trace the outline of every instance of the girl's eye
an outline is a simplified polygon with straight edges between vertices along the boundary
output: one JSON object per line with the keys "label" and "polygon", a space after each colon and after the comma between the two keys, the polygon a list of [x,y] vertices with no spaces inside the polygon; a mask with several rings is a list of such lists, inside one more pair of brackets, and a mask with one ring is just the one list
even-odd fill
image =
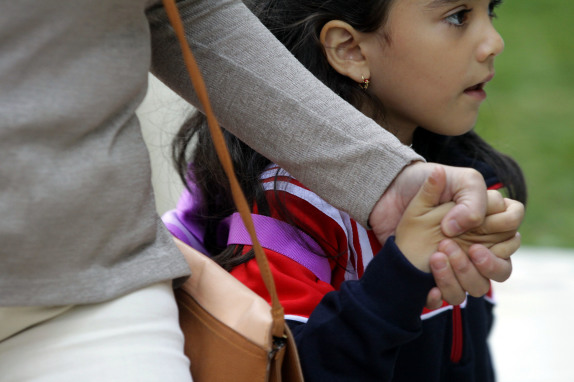
{"label": "girl's eye", "polygon": [[445,21],[453,26],[458,27],[463,27],[466,22],[468,18],[469,13],[472,12],[472,9],[464,9],[445,17]]}
{"label": "girl's eye", "polygon": [[495,12],[496,8],[500,6],[501,5],[503,1],[501,0],[492,0],[489,4],[489,16],[492,18],[496,18],[497,16]]}

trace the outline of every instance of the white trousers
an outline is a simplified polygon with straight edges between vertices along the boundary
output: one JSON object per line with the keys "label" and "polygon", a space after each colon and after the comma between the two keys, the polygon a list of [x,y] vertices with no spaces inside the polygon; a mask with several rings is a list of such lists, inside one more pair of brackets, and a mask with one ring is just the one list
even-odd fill
{"label": "white trousers", "polygon": [[189,362],[183,353],[183,338],[178,321],[178,313],[170,282],[153,285],[108,302],[97,304],[50,308],[0,308],[0,382],[96,382],[173,382],[190,382]]}

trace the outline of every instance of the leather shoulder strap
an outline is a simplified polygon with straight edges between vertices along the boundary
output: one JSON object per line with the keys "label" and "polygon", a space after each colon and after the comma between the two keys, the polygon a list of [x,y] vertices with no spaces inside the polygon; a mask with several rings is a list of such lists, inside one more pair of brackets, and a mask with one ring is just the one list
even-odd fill
{"label": "leather shoulder strap", "polygon": [[224,140],[223,134],[212,109],[207,92],[206,87],[195,59],[187,42],[178,9],[174,0],[163,0],[163,4],[170,22],[179,41],[182,51],[183,57],[193,85],[204,110],[208,123],[214,145],[220,161],[229,180],[235,204],[248,231],[252,241],[256,259],[264,282],[273,302],[271,309],[273,321],[272,334],[276,337],[285,337],[285,331],[284,310],[280,303],[275,286],[274,280],[265,254],[257,238],[249,207],[235,174],[232,162]]}

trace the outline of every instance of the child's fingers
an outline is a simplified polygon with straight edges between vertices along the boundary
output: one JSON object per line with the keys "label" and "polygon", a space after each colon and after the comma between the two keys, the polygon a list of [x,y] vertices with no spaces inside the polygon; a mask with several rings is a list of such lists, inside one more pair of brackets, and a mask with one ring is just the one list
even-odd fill
{"label": "child's fingers", "polygon": [[506,211],[503,213],[508,214],[508,220],[506,220],[507,228],[514,229],[518,229],[524,218],[525,213],[525,209],[524,204],[518,201],[507,198],[504,199],[506,206]]}
{"label": "child's fingers", "polygon": [[517,232],[513,237],[508,240],[496,244],[489,248],[492,253],[497,257],[503,259],[508,259],[520,248],[521,242],[521,235]]}
{"label": "child's fingers", "polygon": [[505,198],[503,201],[505,205],[505,211],[488,215],[481,226],[473,232],[486,235],[488,234],[504,232],[510,232],[515,233],[518,229],[524,217],[524,205],[520,202]]}
{"label": "child's fingers", "polygon": [[439,166],[436,166],[407,207],[407,211],[416,215],[420,212],[424,213],[430,208],[437,206],[439,204],[441,195],[446,186],[446,174],[443,168]]}
{"label": "child's fingers", "polygon": [[[449,263],[447,255],[441,252],[436,252],[430,258],[430,268],[435,280],[435,282],[441,293],[444,300],[450,304],[455,305],[461,304],[466,299],[466,293],[461,287]],[[429,302],[427,296],[427,305]]]}
{"label": "child's fingers", "polygon": [[500,213],[505,211],[507,206],[501,193],[495,190],[487,190],[487,210],[486,215],[490,215]]}
{"label": "child's fingers", "polygon": [[429,175],[407,207],[396,229],[396,244],[408,260],[416,267],[429,273],[429,256],[436,251],[439,242],[444,238],[440,226],[441,221],[455,203],[451,202],[439,204],[442,193],[446,185],[446,175],[443,168],[437,166]]}
{"label": "child's fingers", "polygon": [[442,305],[443,300],[441,290],[437,287],[433,287],[429,292],[427,296],[427,299],[425,307],[428,309],[432,310],[440,308]]}
{"label": "child's fingers", "polygon": [[467,255],[454,241],[449,239],[440,243],[439,250],[446,254],[454,273],[462,288],[472,296],[476,297],[480,297],[487,293],[490,288],[490,282],[485,276],[481,274]]}
{"label": "child's fingers", "polygon": [[[520,239],[512,239],[506,242],[504,250],[507,251],[511,251],[507,258],[498,257],[493,251],[491,247],[490,251],[483,246],[477,245],[472,246],[469,250],[469,254],[471,257],[475,266],[483,276],[498,282],[502,282],[508,279],[512,272],[512,265],[510,255],[518,248]],[[493,252],[495,256],[491,256]],[[516,245],[518,240],[518,247]]]}
{"label": "child's fingers", "polygon": [[495,245],[506,241],[512,239],[515,235],[517,231],[507,231],[505,232],[489,233],[489,234],[478,232],[472,232],[463,234],[456,238],[452,238],[460,245],[464,247],[469,246],[473,244],[481,244],[489,248]]}

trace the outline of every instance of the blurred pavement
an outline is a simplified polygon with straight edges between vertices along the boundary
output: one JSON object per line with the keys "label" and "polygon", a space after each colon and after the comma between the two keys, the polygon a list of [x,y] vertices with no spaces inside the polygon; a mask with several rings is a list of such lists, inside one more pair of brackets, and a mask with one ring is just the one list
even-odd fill
{"label": "blurred pavement", "polygon": [[571,348],[574,341],[574,303],[574,250],[523,247],[512,257],[513,265],[513,275],[505,283],[493,285],[497,302],[495,326],[490,341],[499,382],[574,382],[574,353]]}

